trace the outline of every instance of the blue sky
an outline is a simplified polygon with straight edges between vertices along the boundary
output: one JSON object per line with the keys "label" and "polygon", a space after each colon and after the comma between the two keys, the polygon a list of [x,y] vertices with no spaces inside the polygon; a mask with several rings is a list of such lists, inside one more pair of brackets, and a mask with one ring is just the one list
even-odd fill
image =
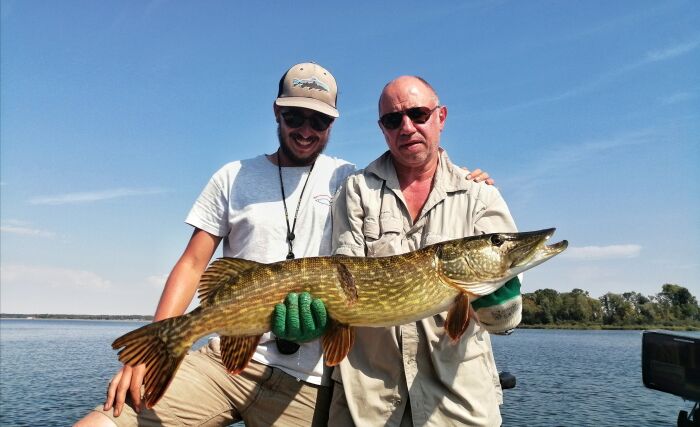
{"label": "blue sky", "polygon": [[0,311],[30,313],[153,314],[164,281],[192,233],[183,218],[213,172],[229,161],[275,151],[277,144],[272,108],[279,76],[294,63],[313,60],[332,70],[338,81],[340,118],[335,123],[327,153],[363,166],[386,149],[376,122],[378,93],[387,81],[401,74],[420,74],[433,84],[449,111],[442,143],[457,164],[486,169],[494,176],[521,230],[558,227],[556,238],[571,241],[567,253],[526,274],[524,292],[547,287],[564,292],[579,287],[598,297],[608,291],[657,294],[664,283],[679,283],[700,298],[700,209],[700,1],[579,1],[353,2],[347,5],[328,2],[63,1],[1,0],[1,14]]}

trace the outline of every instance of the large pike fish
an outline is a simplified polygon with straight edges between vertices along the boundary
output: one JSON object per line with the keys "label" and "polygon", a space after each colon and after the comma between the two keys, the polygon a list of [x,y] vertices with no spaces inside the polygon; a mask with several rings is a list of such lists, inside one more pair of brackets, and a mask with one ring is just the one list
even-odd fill
{"label": "large pike fish", "polygon": [[492,293],[514,276],[545,261],[563,251],[567,246],[566,240],[549,246],[544,243],[553,234],[554,228],[532,232],[487,234],[442,242],[402,255],[374,258],[336,256],[303,258],[268,264],[233,258],[222,258],[213,262],[203,274],[199,289],[200,305],[189,313],[149,324],[119,337],[112,345],[114,349],[124,348],[119,352],[119,360],[126,365],[146,364],[144,400],[150,408],[161,398],[186,353],[198,339],[212,333],[220,333],[222,358],[228,371],[235,375],[243,370],[252,356],[263,333],[270,331],[274,305],[283,301],[289,292],[309,292],[313,297],[322,299],[331,320],[329,328],[321,339],[326,365],[336,365],[349,353],[354,340],[354,326],[385,327],[413,322],[447,310],[446,333],[456,341],[468,327],[471,298]]}

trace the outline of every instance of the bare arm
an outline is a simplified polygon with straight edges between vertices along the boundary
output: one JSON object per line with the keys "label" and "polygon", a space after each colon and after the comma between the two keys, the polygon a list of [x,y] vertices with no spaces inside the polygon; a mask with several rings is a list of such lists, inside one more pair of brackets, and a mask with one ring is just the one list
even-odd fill
{"label": "bare arm", "polygon": [[171,272],[167,280],[154,316],[154,321],[176,316],[183,314],[194,297],[200,278],[210,261],[222,238],[196,228],[185,250]]}
{"label": "bare arm", "polygon": [[[167,318],[182,315],[188,307],[194,296],[200,279],[222,238],[199,229],[195,229],[185,250],[168,277],[154,316],[154,322]],[[123,366],[110,382],[104,408],[105,412],[114,407],[114,416],[119,416],[122,410],[128,390],[135,408],[138,412],[141,407],[141,397],[140,388],[143,383],[144,371],[144,364],[136,367]]]}

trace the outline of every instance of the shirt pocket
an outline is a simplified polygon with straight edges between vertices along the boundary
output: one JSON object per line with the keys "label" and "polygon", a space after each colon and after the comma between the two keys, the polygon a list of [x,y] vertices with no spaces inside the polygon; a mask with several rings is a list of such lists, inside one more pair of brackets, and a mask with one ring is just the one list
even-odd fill
{"label": "shirt pocket", "polygon": [[428,232],[427,234],[426,232],[424,239],[425,239],[424,246],[426,246],[442,242],[448,240],[450,240],[450,238],[446,237],[442,234],[438,233]]}
{"label": "shirt pocket", "polygon": [[372,257],[377,256],[385,256],[403,253],[401,245],[403,230],[403,224],[401,218],[396,218],[391,216],[390,212],[383,212],[380,216],[379,221],[374,220],[370,221],[366,220],[363,226],[363,231],[368,252],[368,256]]}
{"label": "shirt pocket", "polygon": [[380,233],[380,227],[376,217],[366,217],[363,223],[362,231],[365,241],[370,242],[376,241],[379,237]]}

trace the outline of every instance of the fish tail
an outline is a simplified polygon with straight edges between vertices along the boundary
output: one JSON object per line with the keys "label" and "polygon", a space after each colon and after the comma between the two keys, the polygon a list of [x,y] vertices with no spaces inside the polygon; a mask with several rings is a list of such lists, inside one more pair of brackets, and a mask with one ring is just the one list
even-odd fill
{"label": "fish tail", "polygon": [[118,353],[119,360],[124,364],[134,367],[144,363],[146,367],[144,378],[145,389],[143,398],[147,408],[153,407],[163,395],[173,378],[175,372],[186,355],[194,340],[190,335],[192,320],[190,316],[185,315],[166,319],[149,324],[128,333],[116,339],[112,345],[113,349],[123,348]]}

